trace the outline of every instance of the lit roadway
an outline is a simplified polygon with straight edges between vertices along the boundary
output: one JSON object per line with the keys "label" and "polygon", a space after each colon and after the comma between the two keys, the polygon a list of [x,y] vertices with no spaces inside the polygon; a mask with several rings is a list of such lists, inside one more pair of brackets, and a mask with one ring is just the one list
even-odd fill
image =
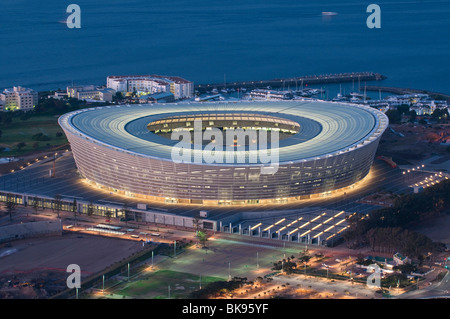
{"label": "lit roadway", "polygon": [[399,299],[421,299],[444,298],[450,298],[450,272],[447,271],[446,275],[439,283],[435,284],[416,290],[400,295],[395,298]]}
{"label": "lit roadway", "polygon": [[[392,169],[384,162],[375,160],[371,170],[371,178],[364,185],[344,194],[318,199],[305,200],[293,203],[274,205],[261,205],[210,207],[199,205],[186,205],[149,202],[149,209],[161,209],[170,213],[186,216],[198,215],[200,210],[205,209],[209,211],[211,219],[218,220],[222,217],[243,211],[291,210],[312,207],[319,207],[326,209],[345,210],[351,212],[366,213],[377,207],[370,205],[355,202],[362,197],[379,191],[396,192],[404,190],[414,180],[409,176],[402,175],[401,169]],[[88,202],[114,204],[122,207],[125,202],[130,207],[136,207],[136,199],[126,197],[91,187],[79,177],[71,152],[68,152],[56,160],[56,172],[53,178],[49,176],[49,170],[53,168],[53,160],[45,163],[41,162],[32,165],[23,170],[17,171],[11,174],[0,176],[0,190],[5,191],[43,195],[53,197],[57,194],[70,200],[74,198]],[[144,200],[137,200],[143,203]]]}

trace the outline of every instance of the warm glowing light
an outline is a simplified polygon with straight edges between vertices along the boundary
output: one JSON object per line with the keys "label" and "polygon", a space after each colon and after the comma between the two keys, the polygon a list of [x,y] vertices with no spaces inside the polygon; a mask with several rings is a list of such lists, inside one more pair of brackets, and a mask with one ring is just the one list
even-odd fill
{"label": "warm glowing light", "polygon": [[250,228],[252,229],[250,230],[253,230],[258,227],[262,225],[262,223],[259,223],[254,226]]}

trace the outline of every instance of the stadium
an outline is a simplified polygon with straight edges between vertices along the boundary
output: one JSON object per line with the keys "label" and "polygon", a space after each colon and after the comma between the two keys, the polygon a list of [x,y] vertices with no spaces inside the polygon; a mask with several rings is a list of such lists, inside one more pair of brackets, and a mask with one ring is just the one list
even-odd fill
{"label": "stadium", "polygon": [[[58,120],[70,143],[79,174],[91,185],[114,193],[146,200],[168,203],[214,205],[278,204],[325,196],[351,188],[368,175],[381,137],[388,125],[388,119],[382,112],[370,107],[339,103],[315,101],[243,102],[157,104],[109,106],[78,110],[61,116]],[[263,172],[264,163],[247,161],[241,162],[179,162],[173,160],[173,150],[179,141],[170,139],[170,134],[180,128],[189,131],[201,120],[202,133],[219,128],[222,132],[233,129],[253,129],[259,132],[277,132],[280,138],[276,148],[277,160],[277,170],[269,174]],[[253,152],[260,153],[261,149],[251,150],[247,147],[243,153],[247,160]],[[203,144],[193,142],[193,148],[201,153],[205,151]]]}

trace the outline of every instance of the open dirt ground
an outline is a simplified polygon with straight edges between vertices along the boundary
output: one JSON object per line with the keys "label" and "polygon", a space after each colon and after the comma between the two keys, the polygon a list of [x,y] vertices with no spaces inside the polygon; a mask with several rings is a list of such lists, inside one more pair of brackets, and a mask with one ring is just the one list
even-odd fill
{"label": "open dirt ground", "polygon": [[93,274],[141,249],[142,245],[138,242],[107,238],[97,236],[70,234],[60,236],[40,238],[17,241],[0,246],[0,284],[0,298],[39,298],[46,297],[65,288],[66,280],[69,275],[66,271],[68,265],[75,264],[80,265],[82,278]]}

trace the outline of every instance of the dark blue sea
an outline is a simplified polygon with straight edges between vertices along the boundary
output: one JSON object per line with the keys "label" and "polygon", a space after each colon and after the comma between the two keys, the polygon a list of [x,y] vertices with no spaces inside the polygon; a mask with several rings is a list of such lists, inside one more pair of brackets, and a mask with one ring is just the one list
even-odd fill
{"label": "dark blue sea", "polygon": [[[188,0],[76,0],[66,1],[44,0],[0,0],[0,89],[20,85],[40,90],[62,88],[70,84],[105,84],[107,75],[148,74],[178,75],[199,83],[248,80],[263,80],[304,75],[367,71],[380,72],[388,77],[381,85],[427,89],[450,93],[450,1],[386,1],[368,2],[356,0],[337,1],[268,0]],[[66,9],[71,2],[81,6],[81,29],[69,29],[63,22],[68,16]],[[381,8],[381,29],[369,29],[365,23],[369,14],[365,10],[370,3],[377,3]],[[323,16],[321,12],[336,12],[331,16]]]}

